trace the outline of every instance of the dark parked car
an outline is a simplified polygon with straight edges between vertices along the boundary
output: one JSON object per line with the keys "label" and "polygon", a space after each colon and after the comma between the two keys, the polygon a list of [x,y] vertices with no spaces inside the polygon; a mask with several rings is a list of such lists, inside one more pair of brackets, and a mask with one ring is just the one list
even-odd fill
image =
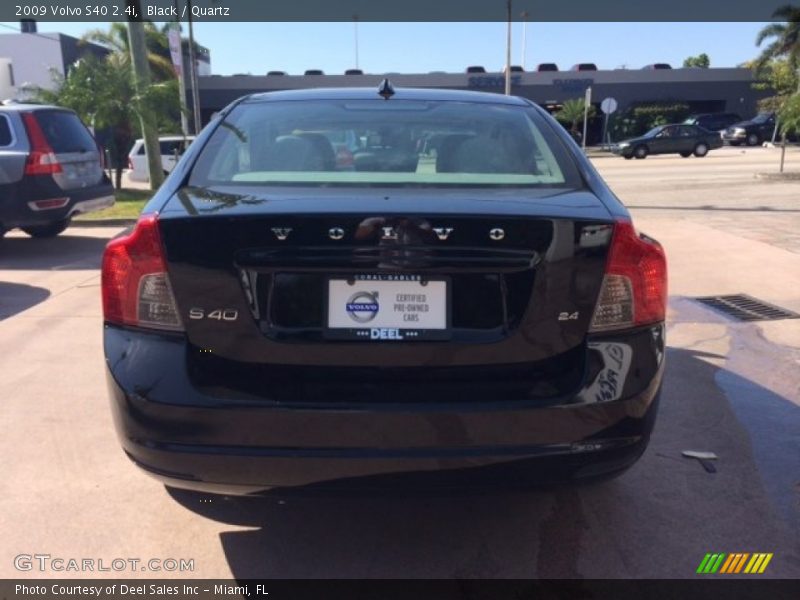
{"label": "dark parked car", "polygon": [[540,63],[537,67],[537,72],[555,72],[559,71],[557,64],[553,63]]}
{"label": "dark parked car", "polygon": [[652,64],[648,64],[641,68],[644,70],[671,70],[672,68],[670,64],[666,63],[656,63]]}
{"label": "dark parked car", "polygon": [[598,71],[597,66],[593,63],[580,63],[572,66],[571,71]]}
{"label": "dark parked car", "polygon": [[755,146],[772,139],[776,124],[774,113],[760,113],[751,120],[738,122],[730,126],[723,132],[722,137],[725,142],[735,146],[743,143],[749,146]]}
{"label": "dark parked car", "polygon": [[53,237],[64,231],[74,215],[108,207],[114,204],[113,187],[103,170],[100,151],[93,137],[75,113],[69,110],[50,106],[27,104],[0,105],[0,236],[12,228],[20,228],[33,237]]}
{"label": "dark parked car", "polygon": [[687,158],[693,154],[698,157],[704,157],[712,149],[720,148],[722,144],[719,134],[709,131],[697,126],[680,124],[672,124],[655,127],[642,136],[623,141],[615,145],[612,149],[614,153],[622,156],[627,159],[635,158],[643,159],[652,154],[668,154],[675,153]]}
{"label": "dark parked car", "polygon": [[708,113],[692,115],[685,120],[683,124],[696,125],[710,131],[721,132],[733,124],[742,121],[741,116],[735,113]]}
{"label": "dark parked car", "polygon": [[[133,231],[108,243],[102,262],[105,355],[114,421],[125,452],[140,467],[173,486],[230,494],[346,479],[373,486],[375,476],[404,474],[423,486],[459,483],[523,483],[618,474],[636,461],[646,448],[656,414],[665,356],[666,258],[660,244],[635,230],[630,216],[557,121],[527,99],[495,94],[433,89],[393,89],[386,81],[377,89],[322,89],[253,94],[235,102],[206,127],[147,206]],[[357,130],[361,143],[349,165],[336,164],[329,140]],[[439,137],[434,155],[423,155],[420,140]]]}

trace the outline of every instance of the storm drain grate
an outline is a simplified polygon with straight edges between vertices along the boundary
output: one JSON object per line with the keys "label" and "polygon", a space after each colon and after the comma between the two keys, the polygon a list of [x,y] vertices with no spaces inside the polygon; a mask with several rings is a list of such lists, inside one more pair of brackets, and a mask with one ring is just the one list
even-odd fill
{"label": "storm drain grate", "polygon": [[795,313],[767,303],[744,294],[729,295],[698,297],[695,300],[740,321],[758,321],[800,318],[800,314]]}

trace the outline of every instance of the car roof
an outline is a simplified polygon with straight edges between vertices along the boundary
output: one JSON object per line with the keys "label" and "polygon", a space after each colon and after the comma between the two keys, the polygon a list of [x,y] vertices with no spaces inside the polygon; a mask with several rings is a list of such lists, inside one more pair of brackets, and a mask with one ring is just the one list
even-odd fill
{"label": "car roof", "polygon": [[[190,139],[195,139],[196,135],[185,135],[187,136],[179,135],[163,135],[158,137],[159,141],[177,141],[185,139],[183,138]],[[137,138],[134,143],[142,143],[144,142],[143,138]]]}
{"label": "car roof", "polygon": [[730,116],[738,116],[738,114],[733,112],[718,112],[716,113],[699,113],[691,115],[690,114],[690,118],[715,117]]}
{"label": "car roof", "polygon": [[74,113],[73,109],[52,105],[39,104],[31,103],[12,103],[8,104],[0,104],[0,111],[8,111],[19,112],[23,111],[27,112],[39,110],[60,110]]}
{"label": "car roof", "polygon": [[[470,91],[426,88],[407,88],[395,87],[395,92],[388,101],[397,100],[440,101],[447,101],[485,103],[527,106],[528,102],[524,99],[514,96],[508,96],[495,93]],[[277,101],[330,100],[367,100],[380,99],[378,92],[378,86],[366,88],[317,88],[256,93],[248,96],[244,102]]]}

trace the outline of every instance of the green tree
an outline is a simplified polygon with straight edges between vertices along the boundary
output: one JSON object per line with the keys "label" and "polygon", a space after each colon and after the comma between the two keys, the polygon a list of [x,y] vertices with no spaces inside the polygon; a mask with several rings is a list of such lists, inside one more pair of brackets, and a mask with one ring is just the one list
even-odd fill
{"label": "green tree", "polygon": [[[559,111],[555,113],[556,119],[563,123],[569,125],[569,130],[574,134],[579,134],[579,126],[583,123],[585,111],[585,101],[582,97],[565,101]],[[593,106],[589,106],[588,117],[591,118],[595,115],[595,110]]]}
{"label": "green tree", "polygon": [[40,102],[71,108],[88,124],[97,130],[108,130],[110,134],[108,147],[115,170],[115,187],[121,187],[122,170],[127,164],[127,153],[138,130],[135,124],[134,99],[134,92],[130,69],[127,62],[120,60],[120,56],[114,53],[103,59],[88,55],[77,62],[70,68],[66,77],[57,72],[53,72],[54,89],[35,88],[30,90],[35,99]]}
{"label": "green tree", "polygon": [[710,68],[710,60],[709,56],[705,53],[701,53],[700,55],[687,57],[683,62],[683,67],[686,68],[694,67],[705,68]]}
{"label": "green tree", "polygon": [[788,65],[795,73],[800,67],[800,8],[786,5],[777,9],[773,14],[774,18],[783,19],[784,23],[772,23],[761,29],[756,38],[756,46],[761,46],[765,41],[770,40],[755,62],[755,71],[759,71],[772,61],[776,59],[786,59]]}
{"label": "green tree", "polygon": [[[774,95],[759,100],[759,107],[760,111],[778,112],[785,101],[798,90],[799,83],[798,76],[798,71],[791,67],[787,59],[773,59],[760,66],[756,73],[757,80],[753,85],[753,89],[769,91]],[[744,66],[754,68],[756,62],[751,62]]]}
{"label": "green tree", "polygon": [[786,144],[787,135],[800,133],[800,91],[791,96],[783,103],[778,112],[779,130],[782,138],[780,168],[780,172],[783,172],[784,168]]}
{"label": "green tree", "polygon": [[[159,30],[152,22],[144,22],[145,44],[148,51],[147,56],[154,81],[162,81],[174,79],[175,75],[170,56],[168,42],[165,31]],[[81,37],[83,41],[97,43],[109,49],[114,54],[130,56],[126,24],[119,22],[111,23],[109,30],[94,29],[87,32]]]}
{"label": "green tree", "polygon": [[109,136],[107,145],[115,171],[114,183],[117,188],[121,187],[122,170],[127,166],[127,156],[134,139],[142,134],[138,118],[142,110],[158,115],[159,131],[170,132],[178,131],[175,121],[170,115],[180,113],[176,80],[151,84],[140,97],[135,90],[129,55],[113,52],[103,59],[88,54],[71,66],[66,77],[53,70],[54,89],[33,88],[28,90],[36,101],[71,108],[89,125],[97,131],[108,131]]}

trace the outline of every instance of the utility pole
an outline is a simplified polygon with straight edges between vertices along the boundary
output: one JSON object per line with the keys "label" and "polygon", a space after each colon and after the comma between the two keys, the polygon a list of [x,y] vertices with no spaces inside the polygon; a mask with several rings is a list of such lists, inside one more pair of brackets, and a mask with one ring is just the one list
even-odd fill
{"label": "utility pole", "polygon": [[358,16],[354,14],[353,18],[354,26],[354,39],[355,61],[355,68],[358,69],[359,67],[359,47]]}
{"label": "utility pole", "polygon": [[191,79],[193,105],[194,127],[194,133],[198,135],[202,127],[200,109],[199,92],[197,74],[197,66],[193,31],[192,10],[192,4],[191,0],[187,0],[187,10],[189,37],[190,81]]}
{"label": "utility pole", "polygon": [[127,29],[134,79],[135,88],[138,99],[138,110],[143,136],[148,165],[149,178],[151,190],[156,190],[163,182],[163,168],[157,130],[154,117],[146,100],[150,84],[150,75],[143,23],[141,19],[141,9],[139,0],[126,0],[130,16],[127,25]]}
{"label": "utility pole", "polygon": [[[181,124],[181,128],[185,144],[186,138],[189,134],[188,113],[188,109],[186,103],[186,95],[185,72],[183,61],[182,35],[182,29],[180,23],[180,17],[178,17],[174,24],[174,30],[177,31],[177,56],[179,63],[175,64],[175,57],[173,56],[173,64],[175,67],[179,85],[179,100]],[[180,16],[179,4],[179,0],[173,0],[176,14]]]}
{"label": "utility pole", "polygon": [[512,29],[512,0],[507,0],[507,38],[506,55],[505,78],[505,95],[511,95],[511,51]]}
{"label": "utility pole", "polygon": [[527,19],[529,15],[528,11],[523,11],[521,14],[523,21],[522,50],[521,53],[521,60],[520,64],[522,69],[525,70],[526,54],[527,23]]}

